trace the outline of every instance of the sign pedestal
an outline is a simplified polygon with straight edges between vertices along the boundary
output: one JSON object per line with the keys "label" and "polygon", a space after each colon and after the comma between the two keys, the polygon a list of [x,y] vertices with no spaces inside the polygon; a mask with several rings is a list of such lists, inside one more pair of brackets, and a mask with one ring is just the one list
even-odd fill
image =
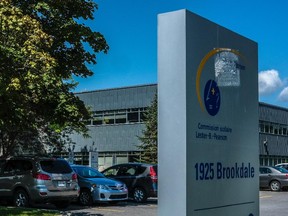
{"label": "sign pedestal", "polygon": [[254,216],[259,216],[259,180],[258,123],[258,48],[256,43],[227,29],[185,10],[172,12],[158,15],[158,74],[159,154],[159,183],[158,216],[209,216],[213,215]]}

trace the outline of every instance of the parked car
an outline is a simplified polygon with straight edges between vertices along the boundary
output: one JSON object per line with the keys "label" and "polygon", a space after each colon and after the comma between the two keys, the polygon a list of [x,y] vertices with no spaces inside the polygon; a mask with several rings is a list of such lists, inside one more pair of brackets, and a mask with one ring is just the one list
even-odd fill
{"label": "parked car", "polygon": [[127,163],[115,165],[104,170],[102,172],[106,177],[115,179],[125,183],[128,187],[129,195],[132,198],[137,202],[145,202],[148,197],[157,197],[157,187],[158,183],[157,170],[157,165],[138,163]]}
{"label": "parked car", "polygon": [[284,188],[287,187],[288,187],[288,171],[285,169],[280,167],[260,166],[259,170],[260,172],[260,188],[269,188],[273,191],[279,191]]}
{"label": "parked car", "polygon": [[101,173],[97,170],[93,168],[81,165],[71,165],[72,169],[77,173],[79,186],[80,186],[80,195],[78,199],[79,203],[83,205],[90,205],[96,202],[107,202],[116,203],[120,201],[128,200],[128,190],[125,184],[121,182],[111,179],[107,178]]}
{"label": "parked car", "polygon": [[287,171],[288,169],[288,163],[281,163],[274,166],[276,167],[285,168]]}
{"label": "parked car", "polygon": [[0,158],[0,197],[13,202],[14,205],[20,207],[26,207],[34,203],[45,203],[49,202],[54,204],[57,208],[64,208],[68,207],[71,201],[76,200],[79,195],[80,188],[79,188],[76,174],[65,160],[45,157],[32,157],[25,156],[19,157]]}

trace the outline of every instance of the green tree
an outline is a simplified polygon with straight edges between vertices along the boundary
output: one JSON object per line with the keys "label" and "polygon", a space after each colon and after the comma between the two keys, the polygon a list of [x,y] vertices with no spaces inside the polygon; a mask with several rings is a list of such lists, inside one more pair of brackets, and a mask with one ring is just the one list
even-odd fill
{"label": "green tree", "polygon": [[158,154],[157,129],[157,106],[158,108],[157,101],[157,94],[156,94],[152,102],[151,106],[149,106],[145,114],[145,128],[143,131],[143,135],[139,138],[141,142],[142,143],[138,146],[141,151],[140,158],[141,162],[156,164],[157,164],[158,160],[157,152]]}
{"label": "green tree", "polygon": [[[103,36],[80,23],[79,19],[93,19],[93,13],[97,6],[92,1],[78,0],[68,1],[53,0],[47,1],[25,0],[0,0],[0,7],[0,124],[0,143],[1,153],[5,155],[10,154],[18,145],[23,149],[30,145],[43,150],[43,143],[51,144],[57,140],[58,144],[64,141],[65,131],[75,131],[87,136],[87,129],[83,120],[89,118],[90,114],[82,101],[71,92],[77,85],[72,75],[86,77],[94,74],[88,69],[87,64],[96,64],[96,53],[103,51],[107,53],[108,47]],[[92,48],[91,54],[84,48],[84,44]]]}

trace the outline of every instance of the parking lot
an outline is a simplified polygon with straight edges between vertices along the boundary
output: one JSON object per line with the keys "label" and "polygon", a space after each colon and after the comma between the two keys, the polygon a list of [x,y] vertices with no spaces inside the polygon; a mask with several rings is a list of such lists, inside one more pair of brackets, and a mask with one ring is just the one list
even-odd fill
{"label": "parking lot", "polygon": [[288,191],[277,192],[265,191],[260,191],[260,216],[287,216],[288,210],[288,204],[287,206],[288,198]]}
{"label": "parking lot", "polygon": [[[102,204],[94,205],[90,207],[82,207],[78,205],[71,205],[67,210],[62,212],[62,216],[137,216],[157,216],[157,199],[149,199],[147,203],[142,204],[138,204],[133,202],[122,202],[116,205]],[[263,191],[259,191],[260,211],[260,216],[287,216],[288,208],[288,191],[279,192]],[[55,207],[51,206],[51,208],[50,209]]]}
{"label": "parking lot", "polygon": [[[88,207],[86,206],[81,206],[77,204],[73,204],[69,206],[66,210],[61,212],[62,216],[137,216],[156,216],[157,214],[157,198],[150,198],[144,203],[139,204],[131,201],[123,202],[121,202],[117,204],[110,204],[106,203],[96,204],[93,205]],[[34,208],[51,210],[55,210],[55,206],[53,205],[46,205],[40,204],[42,205],[38,205],[34,206]]]}
{"label": "parking lot", "polygon": [[134,202],[121,202],[118,204],[113,205],[105,204],[98,204],[94,205],[91,207],[83,207],[75,205],[72,205],[67,211],[63,212],[63,215],[76,216],[109,216],[156,216],[157,214],[157,199],[149,199],[146,203],[140,204],[138,204]]}

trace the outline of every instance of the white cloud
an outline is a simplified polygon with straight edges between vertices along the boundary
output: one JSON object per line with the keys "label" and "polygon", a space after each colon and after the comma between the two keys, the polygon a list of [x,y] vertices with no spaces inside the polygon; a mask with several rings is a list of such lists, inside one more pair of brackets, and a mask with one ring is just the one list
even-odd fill
{"label": "white cloud", "polygon": [[283,86],[283,82],[280,78],[279,76],[279,72],[277,70],[271,69],[273,70],[268,70],[259,72],[258,83],[259,81],[259,92],[260,96],[271,94],[273,93]]}
{"label": "white cloud", "polygon": [[284,102],[288,102],[288,87],[284,88],[281,92],[278,97],[279,100]]}

